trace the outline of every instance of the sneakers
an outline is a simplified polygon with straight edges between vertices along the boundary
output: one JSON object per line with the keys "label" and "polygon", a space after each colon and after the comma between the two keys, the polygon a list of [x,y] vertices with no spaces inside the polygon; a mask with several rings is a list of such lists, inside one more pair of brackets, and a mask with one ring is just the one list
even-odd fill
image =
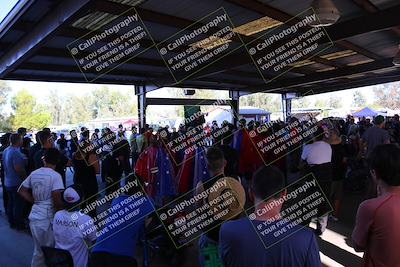
{"label": "sneakers", "polygon": [[314,229],[314,234],[318,236],[321,236],[323,232],[322,233],[321,229]]}

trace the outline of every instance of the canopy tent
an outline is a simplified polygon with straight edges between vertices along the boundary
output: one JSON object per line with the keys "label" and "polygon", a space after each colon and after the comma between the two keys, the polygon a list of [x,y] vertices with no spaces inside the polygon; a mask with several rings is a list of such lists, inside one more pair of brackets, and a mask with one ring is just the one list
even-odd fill
{"label": "canopy tent", "polygon": [[125,127],[128,127],[133,126],[138,124],[138,120],[136,119],[129,119],[125,121],[121,124]]}
{"label": "canopy tent", "polygon": [[380,114],[367,107],[364,108],[352,114],[353,117],[373,117],[378,115]]}

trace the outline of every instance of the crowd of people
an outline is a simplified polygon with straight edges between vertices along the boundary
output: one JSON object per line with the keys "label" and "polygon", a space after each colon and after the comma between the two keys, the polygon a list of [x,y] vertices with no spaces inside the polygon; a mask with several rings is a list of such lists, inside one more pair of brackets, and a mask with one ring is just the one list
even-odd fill
{"label": "crowd of people", "polygon": [[[341,212],[341,205],[345,190],[365,190],[365,201],[359,206],[352,237],[354,250],[364,252],[364,266],[400,266],[400,257],[395,250],[400,234],[396,227],[400,220],[397,209],[400,204],[400,150],[397,145],[400,140],[400,123],[397,115],[390,119],[378,116],[371,120],[363,118],[356,124],[351,115],[345,119],[325,119],[312,124],[307,120],[289,119],[287,123],[277,121],[267,125],[243,120],[236,125],[226,122],[205,127],[181,125],[178,129],[161,126],[157,131],[146,125],[139,130],[133,125],[129,137],[122,125],[114,132],[108,128],[91,132],[83,126],[80,131],[72,130],[68,135],[52,133],[49,127],[35,133],[34,143],[24,127],[1,136],[1,178],[4,206],[10,227],[19,231],[29,231],[33,237],[34,248],[31,266],[46,266],[45,248],[55,248],[68,252],[72,259],[71,266],[137,266],[137,246],[149,221],[153,205],[157,209],[190,192],[204,192],[222,177],[231,177],[243,187],[245,194],[244,209],[257,210],[288,195],[287,186],[312,172],[332,208],[332,213],[324,207],[315,215],[316,229],[299,225],[286,232],[279,242],[267,235],[260,237],[255,230],[260,225],[273,223],[283,229],[289,222],[281,216],[284,204],[275,206],[252,221],[241,213],[228,220],[222,220],[198,239],[199,266],[321,266],[317,238],[326,230],[329,220],[338,221],[344,216]],[[110,238],[97,235],[103,228],[96,226],[96,231],[92,231],[95,217],[103,214],[101,209],[89,208],[94,200],[112,192],[138,178],[146,193],[143,202],[148,203],[140,209],[141,219],[107,233]],[[288,143],[297,139],[298,145],[273,153],[262,153],[256,145],[263,140],[283,133]],[[117,215],[128,197],[137,194],[137,188],[126,191],[106,203],[113,211],[105,216]],[[299,139],[299,127],[314,129],[310,137]],[[67,172],[73,172],[72,184],[67,178]],[[366,171],[361,177],[356,175],[359,169]],[[88,212],[82,216],[81,210],[86,207]],[[169,265],[179,266],[179,260]],[[261,133],[253,137],[252,132]],[[271,244],[266,250],[265,244]]]}

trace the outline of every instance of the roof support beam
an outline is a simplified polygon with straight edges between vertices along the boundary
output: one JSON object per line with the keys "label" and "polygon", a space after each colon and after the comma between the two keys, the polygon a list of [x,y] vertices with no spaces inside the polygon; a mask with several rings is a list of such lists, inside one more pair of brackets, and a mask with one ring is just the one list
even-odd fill
{"label": "roof support beam", "polygon": [[[400,14],[400,5],[390,8],[390,9],[378,12],[378,13],[365,16],[334,25],[327,28],[328,33],[332,40],[346,49],[352,50],[369,58],[377,60],[382,59],[382,57],[343,39],[353,36],[367,33],[371,31],[377,31],[395,27],[396,25],[400,25],[400,21],[398,18],[398,14]],[[204,77],[215,74],[227,64],[232,67],[236,67],[251,63],[251,60],[248,55],[242,54],[236,54],[228,56],[204,70],[198,73],[195,77]],[[291,18],[291,16],[273,8],[257,2],[244,0],[225,0],[227,1],[257,9],[266,15],[281,21],[285,21]]]}
{"label": "roof support beam", "polygon": [[388,68],[392,68],[393,66],[391,57],[390,59],[386,59],[365,64],[361,65],[354,66],[350,66],[335,70],[327,72],[322,72],[313,74],[306,76],[293,79],[288,79],[276,81],[256,87],[249,88],[249,89],[257,91],[273,92],[281,89],[301,87],[302,86],[317,83],[324,81],[336,79],[340,77],[344,77],[373,71],[376,70]]}
{"label": "roof support beam", "polygon": [[[362,9],[370,13],[375,13],[379,12],[379,9],[372,3],[368,0],[351,0],[356,4]],[[393,32],[398,36],[400,36],[400,29],[399,27],[395,27],[390,30]]]}
{"label": "roof support beam", "polygon": [[[153,72],[150,74],[146,72],[130,70],[119,70],[118,68],[103,75],[99,76],[99,78],[104,77],[106,80],[108,75],[116,77],[118,76],[121,77],[121,80],[129,80],[129,77],[135,77],[139,80],[142,80],[148,77],[147,81],[152,81],[156,84],[158,79],[167,75],[163,72]],[[78,69],[76,65],[70,66],[51,64],[29,63],[25,63],[20,65],[19,69],[25,70],[40,71],[44,70],[54,73],[52,74],[63,73],[75,73],[80,74],[80,70]],[[237,80],[234,78],[229,80],[225,79],[209,79],[206,81],[210,82],[210,87],[214,88],[222,83],[225,88],[228,85],[240,87],[245,87],[249,85],[248,83],[244,84],[243,81]],[[95,78],[97,74],[93,73],[89,73],[86,75],[90,75]],[[160,88],[163,86],[161,85],[154,85],[155,87]],[[254,83],[250,83],[250,84],[257,85]],[[97,82],[97,78],[94,82]],[[196,82],[202,82],[200,80]]]}
{"label": "roof support beam", "polygon": [[[296,24],[299,20],[284,12],[254,0],[224,0],[236,4],[262,14],[270,17],[276,20],[283,22],[290,20],[289,24]],[[341,33],[334,29],[335,25],[327,28],[328,34],[331,38],[334,43],[339,39],[332,34],[334,33]],[[371,30],[365,30],[365,25],[358,23],[357,22],[357,26],[352,23],[350,28],[348,26],[344,29],[353,28],[357,28],[357,30],[361,30],[365,32],[369,32]],[[380,58],[377,54],[373,59]],[[361,54],[362,50],[358,50],[357,52]],[[398,17],[397,17],[397,25],[399,24]],[[370,21],[375,23],[378,21]],[[368,53],[371,57],[371,52]],[[345,39],[342,36],[341,39]],[[357,34],[352,34],[352,36]],[[385,16],[385,20],[387,19]],[[365,21],[365,17],[364,19],[363,21]]]}
{"label": "roof support beam", "polygon": [[64,24],[80,16],[80,9],[87,4],[91,0],[70,0],[68,1],[61,1],[59,5],[50,13],[46,15],[44,19],[30,32],[25,35],[20,41],[1,58],[0,63],[0,78],[4,78],[20,64],[23,60],[27,58],[42,45],[47,38],[56,32],[60,25]]}
{"label": "roof support beam", "polygon": [[224,100],[218,99],[200,99],[180,98],[147,98],[147,105],[188,105],[192,106],[201,105],[215,105],[217,102],[219,106],[223,104],[220,104],[222,101],[226,103],[227,106],[232,104],[232,101],[228,99]]}
{"label": "roof support beam", "polygon": [[[313,88],[312,88],[314,92],[321,93],[351,89],[361,87],[373,85],[377,85],[385,83],[393,82],[398,81],[400,80],[400,75],[388,75],[390,76],[377,77],[373,77],[361,79],[362,80],[349,81],[345,83],[334,84],[330,86],[322,85],[324,86],[317,86]],[[306,90],[310,90],[309,88]]]}
{"label": "roof support beam", "polygon": [[376,31],[380,31],[388,29],[392,29],[400,25],[399,15],[400,9],[400,4],[391,8],[382,11],[376,10],[376,12],[347,21],[339,23],[327,28],[327,32],[333,41],[338,41],[354,36],[362,34]]}

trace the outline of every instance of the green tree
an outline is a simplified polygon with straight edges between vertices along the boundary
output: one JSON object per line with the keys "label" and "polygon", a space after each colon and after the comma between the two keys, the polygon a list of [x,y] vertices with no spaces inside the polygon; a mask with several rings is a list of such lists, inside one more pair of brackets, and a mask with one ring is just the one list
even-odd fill
{"label": "green tree", "polygon": [[10,93],[11,89],[5,81],[1,81],[0,79],[0,131],[9,131],[11,128],[11,126],[10,117],[2,111],[4,106],[7,102],[9,93]]}
{"label": "green tree", "polygon": [[292,100],[292,108],[296,109],[303,108],[309,108],[311,107],[311,103],[309,98],[307,97],[301,97]]}
{"label": "green tree", "polygon": [[11,105],[14,113],[12,119],[12,128],[16,129],[20,127],[25,127],[29,130],[40,129],[49,125],[51,121],[51,117],[50,114],[44,111],[44,107],[37,105],[35,97],[30,94],[25,90],[20,90],[11,100]]}
{"label": "green tree", "polygon": [[353,94],[353,99],[352,106],[356,108],[361,108],[365,106],[366,104],[366,98],[363,93],[359,90],[356,90]]}
{"label": "green tree", "polygon": [[47,107],[52,117],[52,124],[55,125],[62,125],[63,101],[58,93],[58,91],[53,89],[50,92],[47,99],[48,99]]}
{"label": "green tree", "polygon": [[377,104],[385,108],[388,108],[393,110],[398,109],[400,109],[400,82],[395,82],[397,83],[391,83],[380,85],[373,89],[376,100],[376,104]]}
{"label": "green tree", "polygon": [[4,106],[7,102],[8,94],[10,93],[11,89],[8,84],[4,81],[0,80],[0,107]]}
{"label": "green tree", "polygon": [[71,124],[75,124],[81,122],[89,121],[95,117],[95,111],[93,108],[92,96],[88,94],[81,96],[71,95],[69,94],[65,96],[64,106],[64,110],[61,121],[65,123]]}
{"label": "green tree", "polygon": [[102,118],[111,117],[116,117],[127,116],[132,115],[132,112],[135,106],[137,106],[132,99],[133,93],[129,91],[125,94],[120,91],[112,90],[105,86],[95,89],[92,93],[93,104],[92,109],[96,111],[96,117],[104,117]]}
{"label": "green tree", "polygon": [[330,97],[328,101],[328,105],[329,107],[337,109],[337,108],[341,108],[343,106],[341,100],[341,98],[336,95],[332,93],[330,96]]}
{"label": "green tree", "polygon": [[260,108],[270,112],[274,112],[281,111],[281,105],[280,101],[279,96],[273,94],[261,93],[256,93],[254,94],[248,95],[241,97],[239,103],[241,108],[242,107],[248,106],[253,107]]}
{"label": "green tree", "polygon": [[327,108],[325,107],[329,106],[329,104],[325,99],[319,98],[318,100],[317,98],[314,104],[315,107],[318,108]]}

